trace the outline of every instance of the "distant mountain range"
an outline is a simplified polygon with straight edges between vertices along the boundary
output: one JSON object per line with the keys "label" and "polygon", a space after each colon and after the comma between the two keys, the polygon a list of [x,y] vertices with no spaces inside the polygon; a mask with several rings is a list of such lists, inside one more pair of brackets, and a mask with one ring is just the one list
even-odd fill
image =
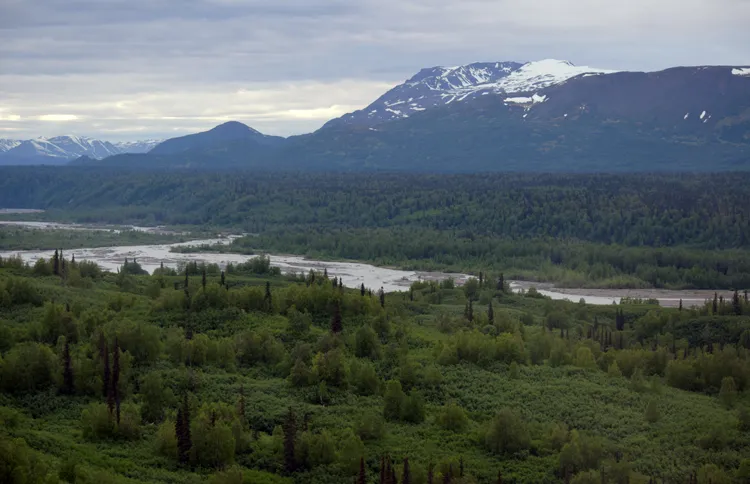
{"label": "distant mountain range", "polygon": [[523,64],[512,62],[479,63],[456,67],[436,67],[423,70],[404,83],[392,89],[365,108],[330,121],[314,133],[284,139],[265,135],[238,122],[225,123],[207,132],[167,140],[144,154],[115,154],[104,158],[83,153],[75,164],[160,168],[299,170],[392,170],[441,172],[514,171],[713,171],[750,169],[750,67],[703,66],[673,68],[657,72],[628,72],[579,67],[565,61],[546,60]]}
{"label": "distant mountain range", "polygon": [[0,139],[0,165],[65,164],[77,158],[84,156],[96,160],[123,153],[144,153],[149,151],[158,144],[160,140],[146,140],[142,141],[113,143],[90,138],[68,135],[49,138],[40,138],[28,140],[20,140]]}

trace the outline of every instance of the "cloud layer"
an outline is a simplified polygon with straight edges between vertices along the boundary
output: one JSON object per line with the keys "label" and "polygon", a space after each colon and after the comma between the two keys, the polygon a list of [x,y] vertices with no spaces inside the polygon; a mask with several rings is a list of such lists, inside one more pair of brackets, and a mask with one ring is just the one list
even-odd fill
{"label": "cloud layer", "polygon": [[485,61],[559,58],[586,65],[612,69],[653,70],[676,65],[750,65],[750,2],[743,0],[631,0],[627,2],[604,2],[597,0],[283,0],[39,0],[4,0],[0,6],[0,137],[23,138],[70,133],[114,140],[170,136],[209,128],[232,118],[271,134],[289,135],[314,130],[327,120],[366,105],[389,88],[424,67]]}

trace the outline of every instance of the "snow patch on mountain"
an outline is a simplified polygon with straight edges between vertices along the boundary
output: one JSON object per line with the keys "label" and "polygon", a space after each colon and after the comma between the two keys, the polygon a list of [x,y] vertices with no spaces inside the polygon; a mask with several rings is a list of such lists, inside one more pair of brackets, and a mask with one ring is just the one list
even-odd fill
{"label": "snow patch on mountain", "polygon": [[5,152],[16,147],[17,146],[22,142],[18,140],[6,139],[0,139],[0,153]]}
{"label": "snow patch on mountain", "polygon": [[[545,100],[536,92],[550,86],[563,83],[574,77],[582,75],[599,75],[617,72],[583,66],[576,66],[569,62],[560,60],[547,59],[523,64],[514,62],[478,63],[453,67],[436,67],[423,69],[404,83],[393,88],[363,110],[345,115],[326,124],[327,127],[343,124],[371,126],[392,120],[406,118],[413,114],[433,108],[490,94],[507,96],[506,101],[519,104],[536,104]],[[523,96],[509,96],[513,94],[523,94]]]}
{"label": "snow patch on mountain", "polygon": [[118,142],[112,144],[118,149],[120,153],[146,153],[165,140],[147,139],[149,140],[132,141]]}

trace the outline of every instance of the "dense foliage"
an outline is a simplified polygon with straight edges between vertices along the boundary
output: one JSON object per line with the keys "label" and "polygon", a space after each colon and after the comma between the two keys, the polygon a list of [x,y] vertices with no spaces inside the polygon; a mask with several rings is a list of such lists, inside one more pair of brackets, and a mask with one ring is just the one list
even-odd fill
{"label": "dense foliage", "polygon": [[504,271],[510,278],[549,280],[572,286],[723,288],[732,289],[750,287],[750,207],[750,175],[740,173],[704,175],[404,175],[381,174],[317,175],[175,172],[126,173],[91,168],[3,168],[0,173],[0,206],[17,206],[49,209],[45,216],[87,222],[211,225],[261,235],[238,241],[231,251],[279,250],[325,257],[360,259],[409,267]]}
{"label": "dense foliage", "polygon": [[319,483],[364,482],[458,483],[647,482],[652,478],[671,483],[745,482],[750,464],[750,306],[744,294],[681,310],[634,303],[598,307],[507,292],[507,288],[486,280],[456,287],[451,283],[415,283],[408,292],[385,295],[343,288],[322,274],[283,276],[263,271],[267,263],[260,258],[221,274],[213,267],[189,266],[182,275],[166,269],[142,276],[133,260],[117,274],[97,272],[53,254],[31,268],[12,258],[0,261],[0,482],[174,482]]}

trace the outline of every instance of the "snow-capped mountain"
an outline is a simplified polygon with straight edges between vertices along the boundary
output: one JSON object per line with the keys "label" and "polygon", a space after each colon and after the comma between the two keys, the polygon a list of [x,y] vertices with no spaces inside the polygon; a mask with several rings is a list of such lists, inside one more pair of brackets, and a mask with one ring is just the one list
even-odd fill
{"label": "snow-capped mountain", "polygon": [[6,139],[0,139],[0,153],[2,153],[14,148],[22,142],[18,140]]}
{"label": "snow-capped mountain", "polygon": [[[613,73],[614,71],[574,65],[567,61],[549,59],[522,64],[515,62],[478,63],[455,67],[435,67],[422,70],[416,75],[404,83],[393,88],[363,110],[357,111],[328,122],[325,126],[348,125],[372,126],[388,121],[406,118],[414,113],[483,95],[493,94],[506,95],[509,102],[521,103],[539,101],[540,97],[531,97],[539,90],[555,85],[561,84],[574,77]],[[525,96],[509,96],[514,94],[528,94]]]}
{"label": "snow-capped mountain", "polygon": [[165,140],[148,139],[147,140],[119,142],[111,143],[118,149],[118,153],[146,153]]}
{"label": "snow-capped mountain", "polygon": [[71,135],[48,138],[41,137],[29,140],[0,140],[0,165],[19,164],[63,164],[83,156],[93,159],[101,159],[118,154],[129,153],[146,153],[161,142],[157,140],[150,140],[113,143],[96,139]]}

